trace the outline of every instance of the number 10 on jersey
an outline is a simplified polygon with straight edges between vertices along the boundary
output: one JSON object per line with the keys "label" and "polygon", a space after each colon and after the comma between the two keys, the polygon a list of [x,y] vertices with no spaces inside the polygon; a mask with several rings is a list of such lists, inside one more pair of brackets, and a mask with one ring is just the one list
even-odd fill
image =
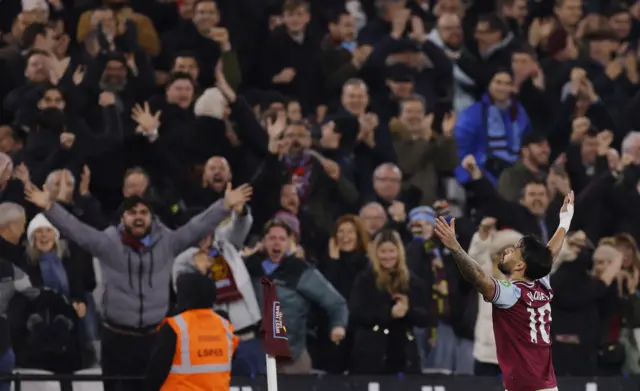
{"label": "number 10 on jersey", "polygon": [[[551,343],[550,336],[551,309],[550,303],[548,303],[536,309],[531,307],[527,307],[527,311],[529,312],[530,325],[530,338],[532,343],[539,343],[538,334],[539,334],[543,342],[547,344]],[[548,320],[546,319],[548,313]]]}

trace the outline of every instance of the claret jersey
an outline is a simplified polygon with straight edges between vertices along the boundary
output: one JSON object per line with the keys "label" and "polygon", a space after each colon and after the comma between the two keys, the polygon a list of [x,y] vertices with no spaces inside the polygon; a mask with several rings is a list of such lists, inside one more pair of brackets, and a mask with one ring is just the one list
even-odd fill
{"label": "claret jersey", "polygon": [[534,391],[556,387],[556,380],[552,362],[550,325],[552,320],[551,311],[551,301],[553,297],[553,291],[550,286],[549,276],[535,281],[508,281],[493,279],[496,287],[494,296],[491,301],[495,307],[492,313],[495,339],[499,364],[503,373],[504,385],[508,391]]}

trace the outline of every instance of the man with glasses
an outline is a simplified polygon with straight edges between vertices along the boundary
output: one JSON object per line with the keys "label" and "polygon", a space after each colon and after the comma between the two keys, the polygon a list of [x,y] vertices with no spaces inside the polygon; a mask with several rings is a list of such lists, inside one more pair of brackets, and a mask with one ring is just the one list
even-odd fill
{"label": "man with glasses", "polygon": [[385,209],[390,219],[395,222],[403,224],[406,220],[407,214],[407,210],[417,206],[422,195],[420,190],[414,187],[410,187],[406,191],[402,191],[402,180],[403,178],[401,170],[394,164],[390,163],[384,163],[376,168],[373,176],[374,200],[380,203]]}

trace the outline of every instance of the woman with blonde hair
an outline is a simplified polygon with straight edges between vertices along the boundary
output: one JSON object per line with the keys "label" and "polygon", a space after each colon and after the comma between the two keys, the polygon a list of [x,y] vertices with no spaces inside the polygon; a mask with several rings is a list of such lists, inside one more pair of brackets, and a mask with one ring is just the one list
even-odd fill
{"label": "woman with blonde hair", "polygon": [[636,240],[629,233],[618,233],[613,238],[613,245],[622,253],[623,257],[622,271],[618,280],[619,284],[619,289],[622,293],[622,288],[625,287],[628,294],[634,294],[638,289],[638,285],[640,277],[640,254]]}
{"label": "woman with blonde hair", "polygon": [[[365,269],[369,263],[367,252],[370,240],[369,236],[360,218],[356,215],[348,214],[340,217],[337,221],[327,246],[327,255],[320,259],[319,269],[342,296],[349,299],[357,275]],[[328,337],[330,329],[326,316],[321,316],[318,323],[318,348],[314,363],[317,368],[332,373],[343,373],[348,367],[350,353],[353,345],[353,334],[348,330],[345,338],[339,346],[331,343]]]}
{"label": "woman with blonde hair", "polygon": [[84,317],[86,310],[85,290],[83,284],[84,270],[83,263],[92,261],[89,259],[78,259],[77,254],[71,254],[71,249],[68,242],[60,238],[60,232],[41,214],[37,214],[29,223],[27,230],[26,260],[25,265],[21,265],[29,276],[34,286],[39,287],[43,286],[63,294],[73,305],[79,317]]}
{"label": "woman with blonde hair", "polygon": [[91,293],[95,288],[96,284],[91,255],[86,252],[75,244],[60,237],[60,233],[48,220],[43,214],[38,214],[29,223],[27,229],[27,240],[25,261],[19,266],[27,273],[34,287],[46,287],[66,297],[79,317],[81,338],[84,344],[85,353],[84,364],[89,366],[95,363],[99,355],[98,328],[98,319]]}
{"label": "woman with blonde hair", "polygon": [[416,344],[412,331],[413,327],[426,327],[428,322],[426,289],[422,281],[410,272],[406,263],[404,247],[399,234],[395,231],[385,230],[378,234],[374,240],[369,252],[371,265],[359,274],[354,283],[349,303],[349,308],[351,315],[350,330],[354,335],[354,344],[350,366],[350,373],[373,374],[418,372],[420,368]]}

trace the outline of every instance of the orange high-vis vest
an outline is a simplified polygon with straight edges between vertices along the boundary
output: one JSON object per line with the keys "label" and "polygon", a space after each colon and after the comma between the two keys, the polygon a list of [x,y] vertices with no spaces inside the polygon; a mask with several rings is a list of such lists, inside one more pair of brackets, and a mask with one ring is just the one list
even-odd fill
{"label": "orange high-vis vest", "polygon": [[193,391],[228,391],[230,386],[232,357],[239,340],[234,334],[233,325],[210,309],[197,309],[186,311],[176,316],[168,318],[164,321],[172,327],[177,336],[177,344],[170,372],[160,391],[188,390]]}

